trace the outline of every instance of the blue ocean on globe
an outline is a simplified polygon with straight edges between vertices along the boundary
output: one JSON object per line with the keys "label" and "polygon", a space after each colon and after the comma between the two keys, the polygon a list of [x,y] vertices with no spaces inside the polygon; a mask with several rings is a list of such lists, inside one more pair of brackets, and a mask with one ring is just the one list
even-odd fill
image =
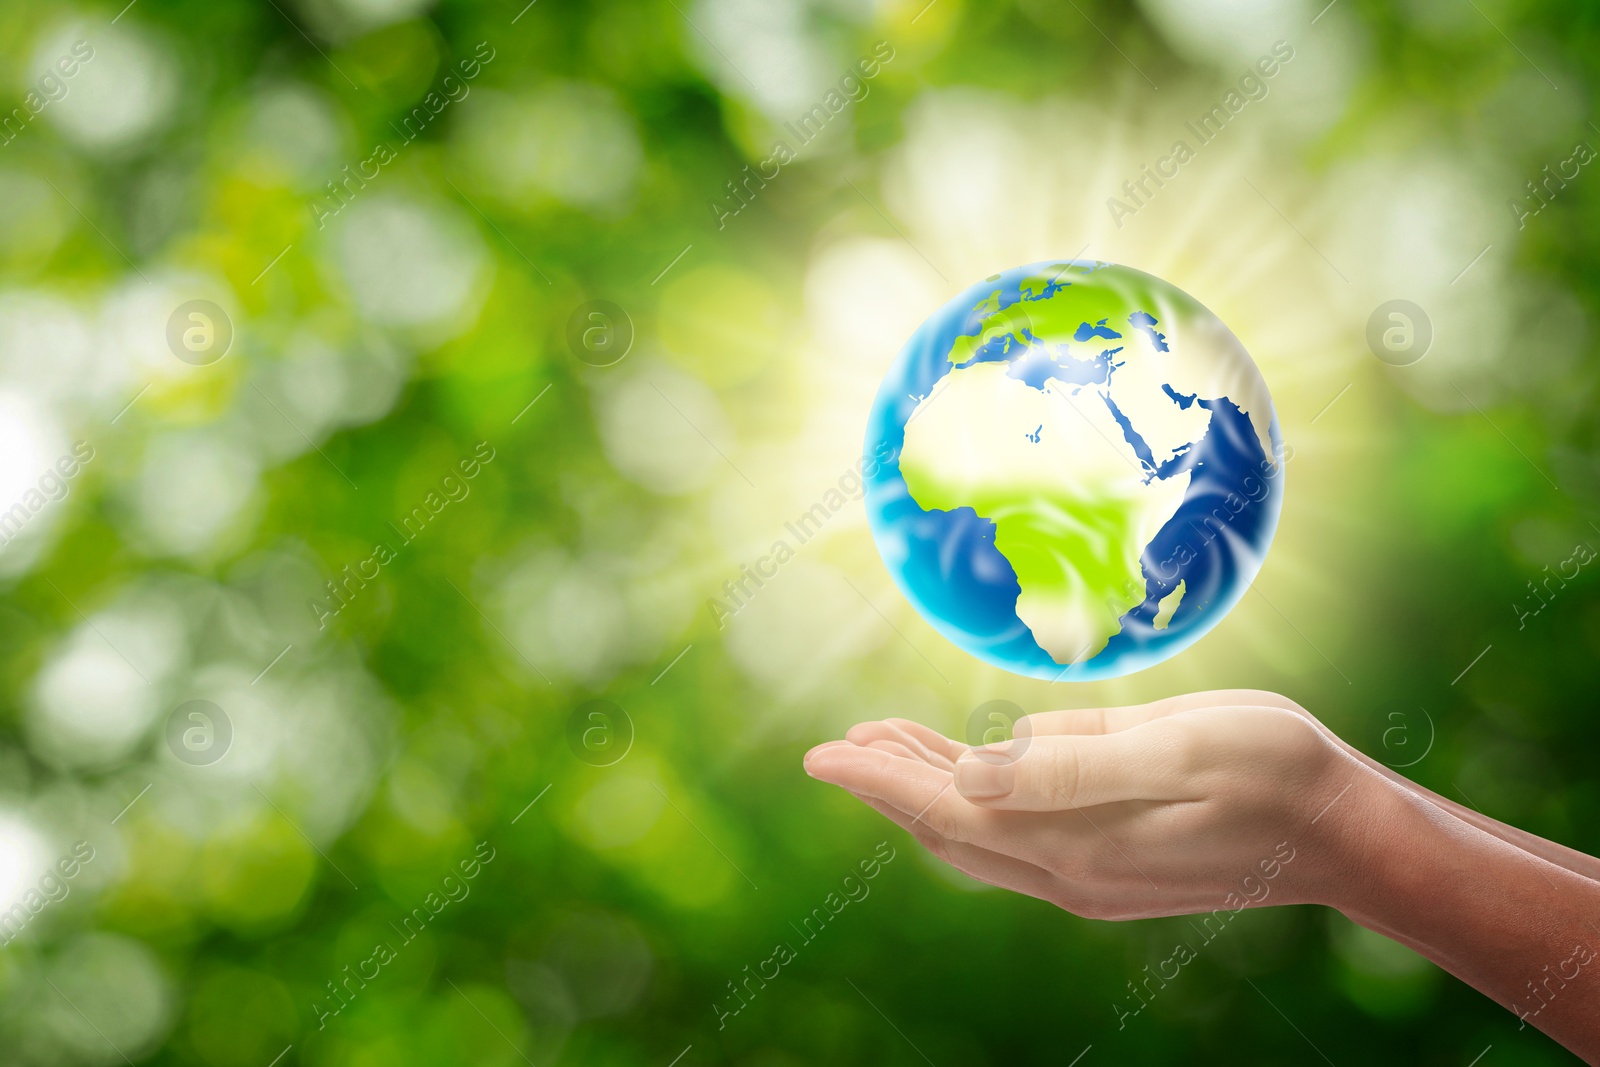
{"label": "blue ocean on globe", "polygon": [[885,376],[868,419],[865,503],[875,542],[895,582],[919,613],[944,637],[986,663],[1020,674],[1055,681],[1088,681],[1125,675],[1163,661],[1202,638],[1237,603],[1258,572],[1274,534],[1282,504],[1284,453],[1267,385],[1241,343],[1216,316],[1181,290],[1141,271],[1098,261],[1056,261],[1026,265],[986,279],[945,304],[912,335]]}

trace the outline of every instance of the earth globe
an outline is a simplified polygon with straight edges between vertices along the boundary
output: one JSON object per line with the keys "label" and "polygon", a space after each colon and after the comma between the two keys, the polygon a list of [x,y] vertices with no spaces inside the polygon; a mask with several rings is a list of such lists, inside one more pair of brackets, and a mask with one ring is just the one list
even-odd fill
{"label": "earth globe", "polygon": [[1243,595],[1264,561],[1282,506],[1284,452],[1267,385],[1239,339],[1201,303],[1158,277],[1112,263],[1074,260],[1030,264],[988,278],[946,303],[913,334],[886,375],[871,410],[865,444],[865,503],[875,543],[894,580],[914,607],[941,635],[984,662],[1023,675],[1055,681],[1090,681],[1125,675],[1168,659],[1205,635]]}

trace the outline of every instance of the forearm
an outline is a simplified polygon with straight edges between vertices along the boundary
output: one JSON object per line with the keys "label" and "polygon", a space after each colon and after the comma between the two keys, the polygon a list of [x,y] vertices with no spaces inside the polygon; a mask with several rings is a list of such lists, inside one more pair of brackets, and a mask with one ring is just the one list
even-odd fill
{"label": "forearm", "polygon": [[1600,884],[1442,811],[1428,800],[1374,781],[1360,783],[1361,833],[1367,843],[1356,846],[1346,866],[1366,872],[1357,883],[1343,887],[1332,903],[1352,920],[1406,944],[1590,1061],[1600,1064]]}
{"label": "forearm", "polygon": [[1291,708],[1313,720],[1321,731],[1366,766],[1398,785],[1421,797],[1450,815],[1497,837],[1523,850],[1591,880],[1600,881],[1600,859],[1504,823],[1434,792],[1422,786],[1350,745],[1302,708],[1290,701]]}
{"label": "forearm", "polygon": [[1591,880],[1600,881],[1600,859],[1499,821],[1429,790],[1341,741],[1345,748],[1370,768],[1449,814],[1530,853]]}
{"label": "forearm", "polygon": [[1600,882],[1600,859],[1496,820],[1473,809],[1466,807],[1408,780],[1394,771],[1384,768],[1388,776],[1447,813],[1534,855],[1592,881]]}

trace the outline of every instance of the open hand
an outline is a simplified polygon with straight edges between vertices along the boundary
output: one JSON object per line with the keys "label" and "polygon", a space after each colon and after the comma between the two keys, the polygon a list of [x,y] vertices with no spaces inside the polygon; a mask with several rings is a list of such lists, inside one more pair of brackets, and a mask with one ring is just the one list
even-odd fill
{"label": "open hand", "polygon": [[[1207,927],[1246,907],[1283,903],[1327,903],[1358,923],[1411,947],[1595,1064],[1600,1062],[1600,966],[1592,967],[1600,895],[1600,860],[1502,823],[1430,792],[1346,745],[1305,710],[1277,693],[1219,690],[1133,707],[1049,712],[1020,719],[1011,743],[971,748],[903,718],[864,723],[806,754],[807,773],[840,786],[911,833],[938,857],[982,881],[1036,896],[1087,918],[1120,919],[1218,911],[1200,922]],[[1536,988],[1527,975],[1560,974],[1561,987]]]}
{"label": "open hand", "polygon": [[1113,920],[1281,903],[1333,903],[1354,865],[1344,862],[1360,821],[1354,795],[1395,788],[1297,706],[1273,694],[1231,692],[1188,696],[1136,707],[1048,712],[1019,719],[1013,741],[974,749],[906,719],[861,723],[840,740],[819,746],[806,755],[806,773],[845,789],[907,830],[938,857],[978,879],[1044,899],[1079,915]]}

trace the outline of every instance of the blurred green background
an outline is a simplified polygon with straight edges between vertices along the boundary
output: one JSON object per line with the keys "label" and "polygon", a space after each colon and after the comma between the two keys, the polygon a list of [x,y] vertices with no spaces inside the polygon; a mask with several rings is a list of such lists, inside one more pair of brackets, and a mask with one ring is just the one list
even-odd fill
{"label": "blurred green background", "polygon": [[[944,870],[879,817],[800,772],[801,753],[860,719],[905,715],[959,736],[980,703],[1094,707],[1225,685],[1274,688],[1300,700],[1353,743],[1443,794],[1584,851],[1600,851],[1592,687],[1600,632],[1593,567],[1531,593],[1582,545],[1600,546],[1593,321],[1600,198],[1590,94],[1600,43],[1595,9],[1494,0],[1077,0],[682,0],[596,3],[307,0],[59,4],[0,6],[0,739],[0,924],[0,1061],[9,1064],[620,1064],[1398,1063],[1555,1064],[1572,1057],[1430,964],[1320,908],[1248,911],[1121,1029],[1114,1004],[1187,933],[1185,920],[1092,923]],[[1292,453],[1278,538],[1251,596],[1185,656],[1118,682],[1058,687],[997,674],[944,643],[894,590],[853,500],[723,627],[708,606],[856,461],[869,399],[903,338],[946,299],[986,274],[1081,254],[1162,275],[1218,312],[1260,362]],[[1367,349],[1368,316],[1392,298],[1420,306],[1434,334],[1424,359],[1395,368]],[[1281,41],[1293,55],[1203,146],[1187,129]],[[795,928],[883,843],[894,857],[812,942]],[[1130,214],[1107,204],[1182,138],[1195,156]],[[734,1016],[730,990],[783,941],[796,956]]]}

